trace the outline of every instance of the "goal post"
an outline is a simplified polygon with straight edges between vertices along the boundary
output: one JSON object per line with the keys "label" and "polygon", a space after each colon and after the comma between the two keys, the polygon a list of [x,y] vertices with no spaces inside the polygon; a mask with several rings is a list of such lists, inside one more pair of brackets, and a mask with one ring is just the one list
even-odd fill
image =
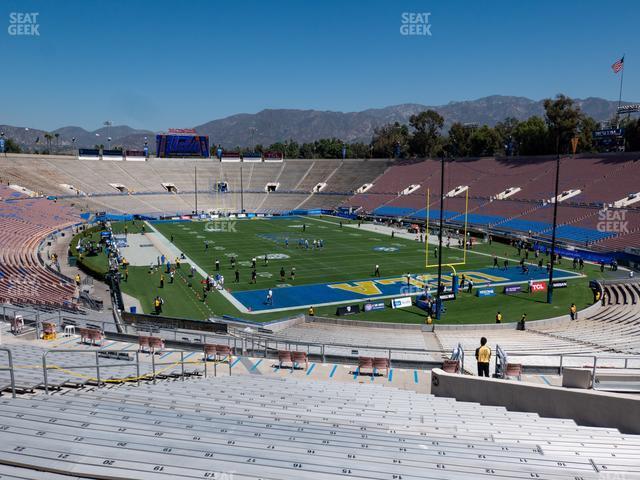
{"label": "goal post", "polygon": [[[442,266],[451,267],[462,265],[466,265],[467,261],[468,208],[469,202],[469,188],[465,192],[464,223],[462,228],[463,240],[462,250],[458,245],[457,238],[450,248],[446,248],[446,240],[443,239]],[[430,207],[430,189],[427,189],[425,199],[426,203],[425,210],[426,214],[425,219],[425,268],[432,268],[438,266],[438,255],[434,254],[438,251],[434,247],[430,248],[429,237],[430,226],[433,226],[430,217],[431,210]],[[439,214],[436,223],[439,229]],[[442,205],[443,210],[445,205]],[[447,198],[445,197],[442,202]]]}

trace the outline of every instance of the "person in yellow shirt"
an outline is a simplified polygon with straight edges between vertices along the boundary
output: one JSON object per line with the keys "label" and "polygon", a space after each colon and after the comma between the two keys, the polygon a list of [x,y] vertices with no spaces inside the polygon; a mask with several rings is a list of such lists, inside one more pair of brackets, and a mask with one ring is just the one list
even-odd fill
{"label": "person in yellow shirt", "polygon": [[309,306],[308,314],[309,316],[313,316],[315,315],[315,311],[313,306],[311,306],[310,308]]}
{"label": "person in yellow shirt", "polygon": [[489,377],[489,368],[491,356],[491,349],[487,345],[487,339],[483,336],[480,341],[480,347],[476,349],[475,353],[476,361],[477,359],[478,376],[483,377],[481,376]]}
{"label": "person in yellow shirt", "polygon": [[502,315],[500,311],[498,311],[495,318],[496,322],[496,324],[498,324],[502,323]]}
{"label": "person in yellow shirt", "polygon": [[571,320],[576,320],[577,318],[577,308],[575,304],[576,303],[572,303],[569,310],[570,310],[570,314]]}
{"label": "person in yellow shirt", "polygon": [[80,286],[81,280],[80,274],[76,274],[75,277],[75,281],[77,286]]}

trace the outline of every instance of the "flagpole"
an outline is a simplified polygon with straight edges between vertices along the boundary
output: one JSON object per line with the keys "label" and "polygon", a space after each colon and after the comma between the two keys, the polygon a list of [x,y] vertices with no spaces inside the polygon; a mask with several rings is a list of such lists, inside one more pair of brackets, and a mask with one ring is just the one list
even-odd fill
{"label": "flagpole", "polygon": [[621,104],[622,92],[623,88],[624,68],[624,63],[625,55],[623,55],[622,59],[623,59],[621,75],[620,87],[619,92],[619,96],[618,109],[620,108]]}

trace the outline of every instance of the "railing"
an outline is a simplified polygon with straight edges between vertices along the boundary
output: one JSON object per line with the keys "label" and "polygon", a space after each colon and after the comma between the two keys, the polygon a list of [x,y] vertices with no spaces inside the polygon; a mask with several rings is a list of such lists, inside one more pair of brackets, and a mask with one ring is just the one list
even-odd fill
{"label": "railing", "polygon": [[[640,374],[640,355],[601,355],[592,353],[588,354],[578,354],[568,353],[555,354],[540,352],[542,353],[515,353],[510,356],[515,357],[543,357],[546,359],[555,359],[558,361],[544,366],[550,368],[556,369],[561,377],[564,368],[587,368],[591,370],[592,388],[596,391],[598,368],[600,372],[609,371],[613,369],[622,370],[637,370]],[[496,347],[496,362],[500,358],[501,374],[506,365],[508,356],[498,344]],[[567,367],[567,360],[573,358],[582,358],[591,360],[591,362],[585,365],[572,367]],[[606,361],[615,361],[617,364],[602,365]]]}
{"label": "railing", "polygon": [[464,374],[465,353],[461,343],[458,343],[456,347],[453,349],[450,360],[458,361],[460,364],[460,374]]}
{"label": "railing", "polygon": [[[561,376],[564,366],[564,358],[584,358],[591,359],[593,363],[584,368],[591,368],[591,389],[596,390],[597,383],[598,363],[600,360],[600,372],[604,369],[608,370],[612,369],[631,370],[638,370],[640,373],[640,355],[629,356],[611,355],[578,354],[577,354],[562,354],[560,360],[560,374]],[[614,366],[603,366],[601,362],[605,360],[613,360],[622,362],[622,366],[618,367]],[[637,366],[629,366],[630,362],[638,362]]]}
{"label": "railing", "polygon": [[508,358],[506,352],[499,346],[501,345],[496,345],[496,373],[498,373],[498,367],[500,367],[499,372],[501,378],[505,378],[505,370],[508,362]]}
{"label": "railing", "polygon": [[8,358],[8,367],[0,367],[0,371],[9,371],[11,388],[13,398],[17,397],[16,396],[15,376],[14,371],[13,359],[11,350],[7,348],[0,348],[0,351],[5,352]]}
{"label": "railing", "polygon": [[[136,382],[140,385],[141,380],[151,379],[155,385],[158,374],[180,364],[180,377],[184,382],[185,376],[185,365],[204,364],[204,377],[208,378],[208,362],[206,356],[200,361],[185,361],[185,353],[192,354],[197,352],[192,351],[178,350],[163,351],[163,353],[180,353],[180,361],[156,362],[155,353],[151,353],[150,372],[141,374],[140,350],[133,352],[125,350],[85,350],[57,349],[46,351],[42,356],[42,365],[45,394],[49,394],[50,389],[48,372],[52,370],[65,371],[95,369],[95,377],[81,376],[96,383],[98,387],[111,383]],[[95,356],[95,365],[75,365],[60,367],[49,362],[49,356],[60,353],[69,353],[91,355]],[[111,378],[102,378],[100,369],[113,368],[119,368],[126,367],[135,368],[135,377]],[[100,364],[101,354],[108,353],[110,355],[135,353],[135,362],[131,364],[122,363]],[[232,373],[230,357],[227,360],[229,375]],[[217,377],[217,361],[214,361],[214,377]],[[158,371],[157,367],[169,366]],[[13,382],[13,367],[11,363],[12,377]]]}
{"label": "railing", "polygon": [[[376,351],[384,352],[384,356],[391,361],[394,354],[412,354],[418,356],[424,356],[424,362],[438,362],[447,355],[443,350],[433,350],[403,347],[389,347],[364,345],[333,343],[326,343],[291,340],[275,336],[271,337],[252,333],[248,333],[233,329],[230,331],[238,337],[231,337],[243,340],[243,351],[249,351],[255,356],[255,352],[261,352],[265,359],[270,351],[275,354],[280,350],[285,350],[306,351],[307,355],[317,355],[324,363],[328,355],[336,355],[327,350],[331,348],[351,350],[351,355],[337,355],[344,357],[357,357],[360,350]],[[417,360],[406,360],[409,361],[419,361]]]}

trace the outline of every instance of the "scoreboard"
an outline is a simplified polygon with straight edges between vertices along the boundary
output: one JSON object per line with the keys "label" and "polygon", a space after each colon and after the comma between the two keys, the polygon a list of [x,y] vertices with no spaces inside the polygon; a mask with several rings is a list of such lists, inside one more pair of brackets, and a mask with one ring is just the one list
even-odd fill
{"label": "scoreboard", "polygon": [[209,158],[209,136],[193,135],[171,134],[158,134],[156,137],[156,148],[157,156],[162,158],[179,157],[186,157]]}

